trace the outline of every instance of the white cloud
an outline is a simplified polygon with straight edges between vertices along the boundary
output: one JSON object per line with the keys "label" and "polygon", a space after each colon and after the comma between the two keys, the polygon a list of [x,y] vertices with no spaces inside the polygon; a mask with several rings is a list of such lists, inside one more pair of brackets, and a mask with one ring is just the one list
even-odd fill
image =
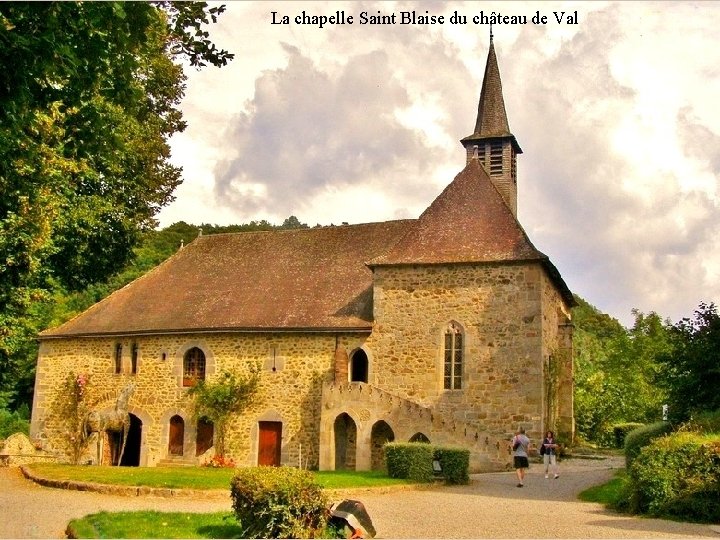
{"label": "white cloud", "polygon": [[487,26],[329,26],[270,25],[270,12],[332,14],[416,9],[441,14],[501,11],[510,15],[578,11],[580,25],[494,26],[494,34],[510,125],[525,153],[519,159],[519,218],[536,246],[551,257],[574,292],[629,324],[633,307],[678,319],[691,314],[699,302],[720,300],[720,243],[715,236],[720,220],[718,184],[720,176],[720,52],[713,38],[720,21],[720,3],[514,3],[501,5],[454,3],[279,3],[231,3],[211,36],[237,56],[227,68],[191,73],[183,109],[190,128],[173,140],[174,160],[185,169],[185,183],[177,190],[177,200],[160,215],[163,226],[176,221],[230,223],[261,219],[280,222],[292,213],[311,225],[416,217],[464,165],[464,155],[458,140],[472,131],[487,51]]}

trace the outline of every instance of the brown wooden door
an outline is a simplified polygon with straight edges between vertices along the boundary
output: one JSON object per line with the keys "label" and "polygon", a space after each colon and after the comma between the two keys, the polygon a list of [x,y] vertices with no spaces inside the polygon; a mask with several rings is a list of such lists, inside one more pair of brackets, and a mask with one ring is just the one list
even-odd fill
{"label": "brown wooden door", "polygon": [[196,449],[196,456],[200,456],[213,446],[214,430],[214,424],[207,419],[201,418],[198,422],[197,428]]}
{"label": "brown wooden door", "polygon": [[176,415],[170,419],[169,432],[169,440],[168,451],[170,455],[183,456],[184,434],[184,421],[180,416]]}
{"label": "brown wooden door", "polygon": [[259,423],[259,442],[258,465],[280,466],[282,430],[282,422],[271,422],[265,421]]}

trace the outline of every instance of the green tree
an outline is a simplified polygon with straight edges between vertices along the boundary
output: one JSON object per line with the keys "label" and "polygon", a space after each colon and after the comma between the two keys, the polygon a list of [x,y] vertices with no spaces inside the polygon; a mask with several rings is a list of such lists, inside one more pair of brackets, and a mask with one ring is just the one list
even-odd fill
{"label": "green tree", "polygon": [[659,357],[664,369],[658,374],[658,382],[666,388],[669,395],[669,412],[671,420],[684,421],[699,412],[720,410],[720,350],[720,316],[715,305],[701,303],[692,318],[684,318],[672,327],[672,350]]}
{"label": "green tree", "polygon": [[251,405],[257,393],[260,377],[260,371],[259,366],[253,366],[246,376],[224,371],[213,381],[200,380],[189,390],[188,394],[193,400],[193,406],[196,418],[206,418],[213,423],[215,431],[215,454],[224,458],[226,450],[225,441],[228,423],[233,415],[240,415],[245,409]]}
{"label": "green tree", "polygon": [[216,50],[203,26],[215,20],[225,7],[209,7],[204,3],[162,2],[0,2],[0,250],[0,393],[13,400],[13,385],[28,338],[39,329],[34,304],[47,300],[59,287],[75,291],[113,275],[130,260],[141,232],[153,228],[157,211],[172,200],[172,192],[180,182],[180,169],[169,164],[169,136],[186,128],[178,107],[184,92],[183,59],[198,67],[207,63],[222,67],[233,56],[225,50]]}

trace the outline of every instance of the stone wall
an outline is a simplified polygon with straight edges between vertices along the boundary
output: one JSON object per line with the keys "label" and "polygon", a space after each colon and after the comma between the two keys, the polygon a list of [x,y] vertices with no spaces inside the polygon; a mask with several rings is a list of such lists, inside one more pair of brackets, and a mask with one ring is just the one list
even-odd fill
{"label": "stone wall", "polygon": [[[407,399],[431,408],[444,417],[472,425],[480,432],[499,438],[510,436],[521,424],[537,440],[544,426],[544,361],[557,339],[558,304],[563,303],[539,263],[514,264],[376,267],[374,297],[375,327],[365,346],[377,360],[373,366],[371,383]],[[445,329],[450,322],[457,322],[464,331],[463,386],[461,390],[443,390],[443,343]]]}
{"label": "stone wall", "polygon": [[[283,422],[281,459],[283,464],[298,464],[301,451],[304,464],[317,465],[319,415],[322,384],[332,380],[336,345],[352,350],[360,346],[364,339],[364,335],[296,334],[235,334],[154,335],[119,339],[107,338],[81,338],[42,340],[39,353],[31,429],[31,437],[46,441],[53,448],[61,448],[63,423],[54,412],[53,402],[60,398],[58,391],[69,372],[90,374],[91,378],[91,398],[98,401],[97,408],[112,410],[120,390],[132,381],[137,385],[129,404],[129,411],[143,421],[140,465],[152,466],[168,455],[169,422],[172,415],[180,415],[185,421],[185,457],[195,459],[195,431],[187,396],[187,389],[182,386],[183,354],[193,346],[200,347],[206,355],[207,379],[211,379],[222,370],[245,372],[256,362],[262,366],[260,389],[257,401],[246,413],[230,422],[226,443],[227,454],[242,465],[257,465],[258,421],[269,420]],[[123,344],[122,373],[115,374],[114,355],[117,342]],[[137,374],[131,374],[131,353],[133,344],[138,345]]]}

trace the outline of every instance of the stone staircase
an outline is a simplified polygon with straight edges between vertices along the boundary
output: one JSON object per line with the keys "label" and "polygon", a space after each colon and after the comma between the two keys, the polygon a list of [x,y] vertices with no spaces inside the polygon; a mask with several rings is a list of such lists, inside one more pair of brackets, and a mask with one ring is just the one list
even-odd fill
{"label": "stone staircase", "polygon": [[157,466],[162,467],[196,467],[198,464],[197,459],[184,456],[167,456],[157,462]]}
{"label": "stone staircase", "polygon": [[395,441],[407,441],[417,433],[422,433],[428,437],[432,443],[468,448],[471,452],[470,461],[471,472],[507,470],[512,459],[508,435],[488,431],[475,424],[451,418],[447,418],[431,407],[425,406],[367,383],[352,382],[340,384],[330,383],[323,386],[323,414],[333,418],[342,412],[348,412],[359,424],[357,429],[367,429],[380,420],[386,421],[395,434]]}

